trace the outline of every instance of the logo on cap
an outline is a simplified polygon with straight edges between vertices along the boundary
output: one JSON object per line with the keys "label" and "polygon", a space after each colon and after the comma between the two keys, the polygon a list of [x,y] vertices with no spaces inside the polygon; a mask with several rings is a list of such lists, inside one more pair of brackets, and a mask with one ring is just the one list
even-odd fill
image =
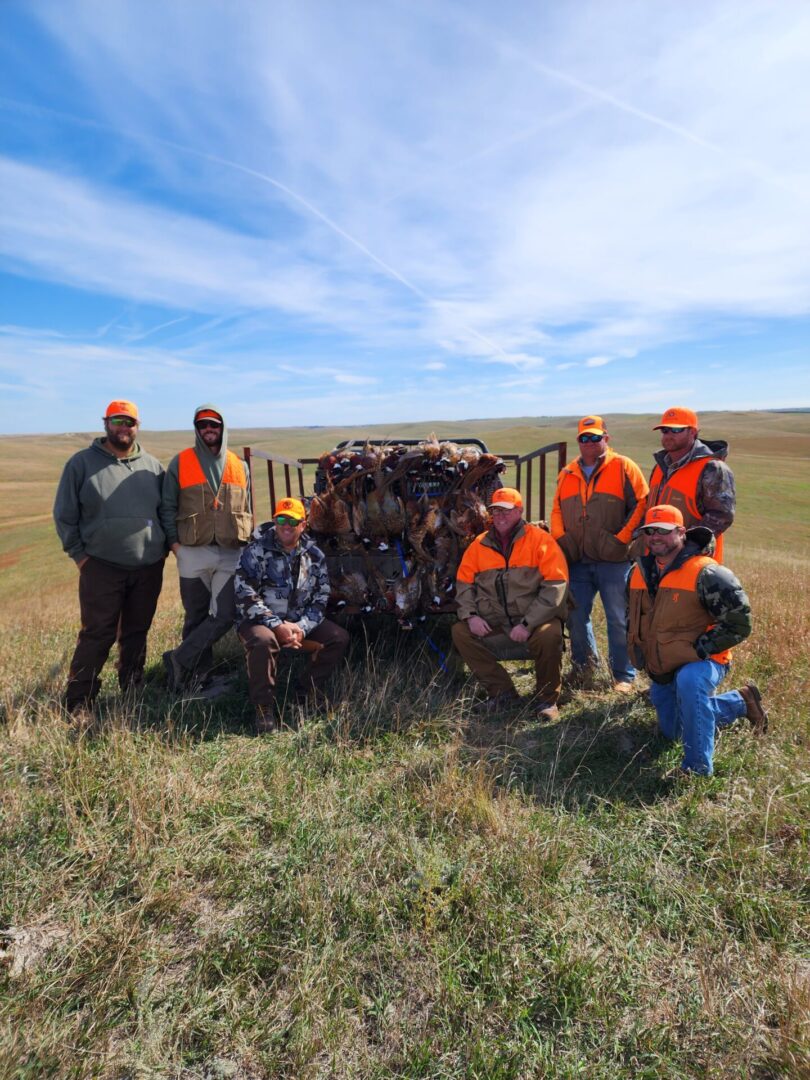
{"label": "logo on cap", "polygon": [[290,497],[286,497],[278,501],[275,507],[274,516],[287,515],[302,521],[306,519],[306,512],[303,504],[300,500]]}

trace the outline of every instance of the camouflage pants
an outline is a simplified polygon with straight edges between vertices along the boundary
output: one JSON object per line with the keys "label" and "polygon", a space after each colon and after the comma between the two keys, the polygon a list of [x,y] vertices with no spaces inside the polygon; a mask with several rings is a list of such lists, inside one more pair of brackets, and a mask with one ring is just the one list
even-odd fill
{"label": "camouflage pants", "polygon": [[66,706],[71,711],[84,705],[92,706],[100,688],[99,675],[115,642],[119,646],[118,677],[122,689],[139,682],[142,678],[146,654],[146,642],[161,590],[164,560],[143,568],[118,567],[91,557],[80,570],[79,591],[81,627],[70,667],[66,695]]}

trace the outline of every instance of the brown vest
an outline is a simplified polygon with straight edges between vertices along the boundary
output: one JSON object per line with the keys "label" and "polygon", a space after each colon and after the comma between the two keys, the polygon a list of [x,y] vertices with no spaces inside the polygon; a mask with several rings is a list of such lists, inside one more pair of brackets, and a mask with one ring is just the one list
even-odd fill
{"label": "brown vest", "polygon": [[[638,566],[634,567],[629,586],[629,617],[628,640],[632,657],[651,674],[664,674],[674,671],[682,665],[699,659],[694,648],[695,641],[712,626],[709,614],[700,602],[697,592],[697,580],[700,573],[706,566],[715,564],[715,560],[707,556],[695,555],[662,578],[655,597],[651,597]],[[730,661],[730,649],[710,656],[719,663],[726,664]]]}
{"label": "brown vest", "polygon": [[177,530],[179,542],[184,545],[197,546],[215,543],[224,547],[235,547],[249,539],[252,529],[252,517],[250,513],[245,475],[240,459],[231,451],[226,451],[226,462],[219,488],[215,494],[207,480],[194,448],[188,448],[179,455],[178,466],[179,492],[177,514]]}

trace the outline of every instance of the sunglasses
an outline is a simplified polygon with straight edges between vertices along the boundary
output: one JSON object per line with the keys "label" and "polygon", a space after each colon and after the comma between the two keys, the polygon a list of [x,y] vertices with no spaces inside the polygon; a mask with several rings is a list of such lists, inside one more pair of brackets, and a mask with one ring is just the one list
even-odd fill
{"label": "sunglasses", "polygon": [[658,428],[662,434],[668,433],[673,434],[678,434],[687,429],[683,426],[677,427],[668,426],[663,427]]}
{"label": "sunglasses", "polygon": [[196,423],[197,430],[202,430],[210,428],[219,430],[222,426],[219,422],[212,420],[201,420]]}
{"label": "sunglasses", "polygon": [[582,444],[587,443],[597,443],[602,441],[603,437],[601,434],[590,433],[588,434],[583,434],[578,436],[578,442]]}
{"label": "sunglasses", "polygon": [[126,417],[114,417],[110,418],[107,418],[108,425],[112,427],[119,427],[132,428],[136,427],[138,422],[136,420]]}
{"label": "sunglasses", "polygon": [[674,530],[666,528],[656,527],[645,527],[642,531],[649,535],[667,535]]}
{"label": "sunglasses", "polygon": [[301,520],[288,515],[281,514],[274,517],[275,524],[283,526],[297,526],[301,524]]}

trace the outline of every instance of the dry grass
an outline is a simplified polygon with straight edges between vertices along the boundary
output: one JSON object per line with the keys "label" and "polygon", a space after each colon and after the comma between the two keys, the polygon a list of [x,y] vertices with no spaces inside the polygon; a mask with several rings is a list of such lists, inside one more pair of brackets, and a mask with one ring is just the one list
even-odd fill
{"label": "dry grass", "polygon": [[[502,725],[470,721],[471,688],[441,675],[424,640],[371,633],[357,639],[343,707],[296,730],[258,741],[249,734],[243,675],[234,693],[213,704],[177,702],[164,694],[158,657],[176,638],[180,622],[172,568],[150,642],[150,683],[137,699],[120,700],[112,672],[105,673],[99,731],[73,742],[58,706],[75,630],[75,574],[55,557],[53,578],[24,587],[25,556],[11,568],[0,646],[0,773],[0,1077],[142,1078],[399,1077],[799,1077],[810,1074],[810,968],[807,958],[809,563],[792,537],[807,521],[809,495],[773,520],[780,546],[735,541],[734,565],[750,593],[756,617],[755,636],[738,651],[734,681],[755,676],[772,702],[772,732],[760,741],[739,725],[718,742],[715,778],[686,785],[661,779],[679,753],[656,737],[653,714],[643,699],[618,700],[606,691],[577,695],[555,725],[539,727],[527,712]],[[42,552],[56,541],[31,526],[24,541]],[[222,661],[240,671],[239,651],[229,642]]]}

